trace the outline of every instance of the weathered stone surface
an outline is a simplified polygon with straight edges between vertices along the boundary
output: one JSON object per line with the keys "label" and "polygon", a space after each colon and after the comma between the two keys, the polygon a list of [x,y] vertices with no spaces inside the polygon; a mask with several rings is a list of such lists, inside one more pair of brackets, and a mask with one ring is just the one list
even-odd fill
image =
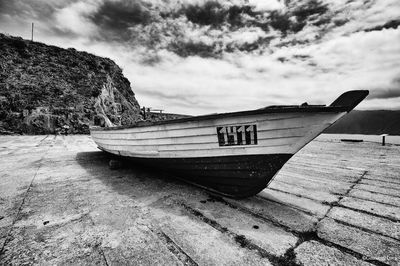
{"label": "weathered stone surface", "polygon": [[310,189],[310,188],[297,183],[299,185],[295,186],[291,184],[280,182],[279,179],[275,180],[277,181],[270,184],[269,188],[287,192],[289,192],[292,194],[297,195],[317,201],[329,203],[338,201],[339,197],[338,195],[334,195],[328,192],[322,190],[314,189]]}
{"label": "weathered stone surface", "polygon": [[345,197],[340,201],[340,205],[369,212],[375,214],[379,215],[400,221],[400,208],[395,206],[392,206],[364,199],[361,199],[349,197]]}
{"label": "weathered stone surface", "polygon": [[309,266],[315,265],[316,266],[340,265],[347,266],[356,266],[360,265],[365,266],[372,265],[372,264],[359,260],[352,256],[348,254],[344,253],[337,249],[323,245],[318,242],[314,241],[308,241],[310,242],[305,242],[295,249],[296,259],[297,263]]}
{"label": "weathered stone surface", "polygon": [[389,220],[384,218],[378,217],[371,215],[348,209],[339,207],[333,207],[328,214],[329,217],[358,227],[367,229],[396,239],[400,241],[400,223]]}
{"label": "weathered stone surface", "polygon": [[364,178],[364,179],[360,181],[360,185],[364,185],[364,184],[369,187],[365,190],[369,190],[370,187],[375,188],[381,188],[386,189],[386,188],[395,190],[397,195],[398,192],[396,191],[400,190],[400,184],[388,183],[380,180],[368,179]]}
{"label": "weathered stone surface", "polygon": [[288,193],[272,190],[268,188],[259,193],[258,195],[263,198],[280,203],[285,204],[303,211],[307,213],[310,213],[318,217],[323,217],[329,209],[329,206],[320,203],[307,198],[301,197]]}
{"label": "weathered stone surface", "polygon": [[0,263],[6,265],[12,265],[52,264],[89,264],[106,265],[98,247],[101,241],[93,230],[89,217],[81,217],[76,220],[71,220],[70,222],[53,225],[49,224],[45,226],[39,227],[26,226],[22,227],[14,227],[8,242],[0,256]]}
{"label": "weathered stone surface", "polygon": [[200,201],[190,199],[182,199],[183,202],[192,208],[198,211],[207,218],[218,223],[220,225],[236,235],[242,235],[244,236],[253,243],[270,253],[281,257],[286,251],[288,249],[296,244],[298,238],[291,233],[284,231],[283,229],[264,220],[264,221],[241,211],[237,209],[227,207],[223,202],[216,202],[212,200]]}
{"label": "weathered stone surface", "polygon": [[268,219],[274,221],[287,227],[296,232],[300,232],[301,233],[313,231],[318,221],[318,218],[314,216],[297,209],[289,207],[288,205],[271,201],[259,197],[255,197],[250,199],[234,200],[226,200],[232,203]]}
{"label": "weathered stone surface", "polygon": [[363,182],[362,184],[358,184],[354,187],[357,189],[369,191],[383,194],[393,196],[400,197],[399,193],[400,187],[400,185],[396,185],[398,186],[392,184],[390,185],[384,184],[383,186],[379,186],[383,184],[376,183],[366,184]]}
{"label": "weathered stone surface", "polygon": [[285,165],[283,169],[284,173],[288,173],[288,176],[297,175],[307,178],[319,181],[329,182],[347,183],[353,183],[358,179],[358,175],[353,175],[353,171],[362,174],[364,169],[356,169],[356,171],[352,170],[350,173],[348,168],[342,168],[338,165],[324,165],[318,164],[319,160],[312,158],[308,159],[314,161],[312,167],[303,161],[298,162],[295,154],[295,161],[291,164]]}
{"label": "weathered stone surface", "polygon": [[329,193],[342,194],[346,193],[346,192],[353,183],[349,182],[350,181],[345,182],[340,180],[335,180],[341,173],[335,173],[335,179],[331,178],[322,178],[323,173],[318,173],[319,175],[312,176],[306,173],[302,174],[298,173],[295,171],[287,171],[287,168],[285,166],[284,170],[279,175],[278,181],[287,183],[288,184],[296,183],[307,189],[310,189],[324,191]]}
{"label": "weathered stone surface", "polygon": [[105,256],[109,265],[125,265],[129,264],[142,265],[184,265],[175,255],[170,252],[166,246],[147,226],[137,224],[133,226],[128,227],[124,230],[119,230],[117,229],[100,227],[99,229],[103,230],[106,232],[102,241],[101,247],[103,248]]}
{"label": "weathered stone surface", "polygon": [[366,259],[370,259],[375,260],[393,265],[398,265],[400,262],[400,248],[399,241],[376,234],[363,231],[357,228],[344,225],[338,223],[329,218],[325,218],[319,223],[317,232],[319,237],[326,240],[360,253],[364,255]]}
{"label": "weathered stone surface", "polygon": [[400,208],[400,197],[396,197],[379,193],[366,191],[365,190],[353,189],[349,194],[350,196],[363,199],[370,200],[377,202],[379,202],[385,204],[392,205],[396,206]]}
{"label": "weathered stone surface", "polygon": [[168,213],[161,211],[156,214],[159,218],[157,219],[160,229],[165,233],[191,257],[194,261],[200,265],[271,265],[267,258],[263,258],[254,250],[249,250],[245,248],[241,248],[230,236],[224,234],[207,224],[181,214],[179,210],[166,209]]}
{"label": "weathered stone surface", "polygon": [[[373,153],[373,144],[353,145],[331,142],[312,142],[287,165],[292,169],[299,169],[299,173],[291,177],[285,166],[275,180],[286,184],[282,191],[267,188],[257,196],[243,200],[220,199],[210,196],[208,192],[172,179],[168,175],[135,166],[125,166],[117,171],[108,168],[109,156],[99,151],[88,136],[1,136],[0,141],[0,217],[0,246],[4,251],[0,256],[0,264],[97,264],[101,265],[130,264],[137,261],[141,264],[182,265],[194,263],[220,265],[278,265],[296,262],[308,265],[340,264],[345,265],[365,265],[369,259],[395,265],[399,263],[398,257],[399,249],[398,207],[376,202],[377,198],[368,200],[352,197],[352,191],[363,190],[357,186],[369,180],[369,173],[388,163],[393,172],[400,164],[400,158],[395,156],[382,157]],[[323,194],[309,193],[323,196],[329,193],[341,198],[338,203],[321,202],[318,198],[306,198],[308,190],[321,190]],[[395,146],[385,152],[398,153],[400,148]],[[303,192],[297,196],[293,194],[300,185]],[[331,180],[324,175],[316,173],[328,172]],[[289,248],[299,244],[294,252]],[[393,180],[395,175],[385,171]],[[389,182],[377,181],[379,186]],[[312,177],[306,175],[309,169]],[[335,168],[341,169],[335,174]],[[315,231],[322,240],[315,236]],[[392,192],[398,188],[391,187]]]}

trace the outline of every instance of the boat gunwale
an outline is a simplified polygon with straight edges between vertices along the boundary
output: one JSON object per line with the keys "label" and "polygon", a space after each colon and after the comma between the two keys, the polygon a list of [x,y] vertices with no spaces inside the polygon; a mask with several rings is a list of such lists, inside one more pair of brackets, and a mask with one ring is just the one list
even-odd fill
{"label": "boat gunwale", "polygon": [[238,116],[255,115],[259,114],[282,113],[335,113],[348,112],[348,108],[341,106],[308,106],[304,107],[300,106],[293,107],[292,105],[287,107],[283,106],[284,107],[265,108],[252,110],[233,112],[221,113],[204,115],[182,118],[166,120],[150,122],[146,121],[137,124],[131,125],[120,126],[112,127],[91,127],[89,131],[102,131],[117,130],[134,128],[147,127],[170,124],[176,124],[188,122],[193,122],[213,119],[226,118]]}

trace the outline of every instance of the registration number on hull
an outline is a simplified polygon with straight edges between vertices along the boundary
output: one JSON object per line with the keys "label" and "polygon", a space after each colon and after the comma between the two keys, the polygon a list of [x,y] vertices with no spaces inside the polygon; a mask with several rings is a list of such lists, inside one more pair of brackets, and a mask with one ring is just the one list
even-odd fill
{"label": "registration number on hull", "polygon": [[238,125],[234,126],[225,126],[217,127],[217,131],[219,146],[223,146],[246,145],[257,145],[257,129],[256,125]]}

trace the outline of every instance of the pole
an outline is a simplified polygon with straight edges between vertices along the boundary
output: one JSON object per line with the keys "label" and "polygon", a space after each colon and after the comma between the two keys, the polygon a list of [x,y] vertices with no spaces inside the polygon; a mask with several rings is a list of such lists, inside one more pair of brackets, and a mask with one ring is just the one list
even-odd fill
{"label": "pole", "polygon": [[143,105],[142,111],[143,109],[143,119],[146,120],[146,109]]}
{"label": "pole", "polygon": [[34,28],[34,24],[32,21],[32,25],[31,38],[32,43],[33,42],[33,38]]}
{"label": "pole", "polygon": [[382,136],[382,146],[385,146],[385,136]]}

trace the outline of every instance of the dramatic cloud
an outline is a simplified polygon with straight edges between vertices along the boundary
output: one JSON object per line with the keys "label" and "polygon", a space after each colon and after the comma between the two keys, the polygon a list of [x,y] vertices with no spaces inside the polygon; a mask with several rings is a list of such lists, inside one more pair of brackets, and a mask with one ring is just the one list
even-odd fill
{"label": "dramatic cloud", "polygon": [[384,99],[399,98],[400,101],[400,73],[397,77],[392,80],[390,84],[391,86],[388,88],[384,89],[380,88],[381,89],[374,90],[369,98],[372,99]]}
{"label": "dramatic cloud", "polygon": [[55,24],[54,23],[53,27],[61,32],[73,34],[79,36],[79,35],[90,36],[97,35],[98,31],[96,25],[92,24],[87,17],[98,9],[93,3],[87,2],[75,2],[65,7],[61,8],[55,10],[53,16]]}
{"label": "dramatic cloud", "polygon": [[396,0],[231,0],[227,1],[217,0],[70,0],[66,1],[48,0],[0,0],[0,31],[30,39],[30,23],[35,22],[35,40],[47,43],[84,50],[113,59],[124,69],[124,73],[132,83],[134,91],[141,104],[164,109],[168,111],[195,114],[257,108],[272,104],[298,104],[306,101],[317,104],[330,103],[342,92],[353,89],[371,89],[371,96],[359,106],[363,108],[393,109],[400,108],[400,89],[399,84],[400,62],[400,3]]}
{"label": "dramatic cloud", "polygon": [[93,13],[90,17],[94,24],[96,24],[100,29],[102,33],[103,37],[122,39],[126,39],[130,37],[129,28],[133,27],[136,25],[145,25],[149,23],[151,19],[150,13],[146,6],[142,3],[134,1],[104,1],[100,6],[97,11]]}

